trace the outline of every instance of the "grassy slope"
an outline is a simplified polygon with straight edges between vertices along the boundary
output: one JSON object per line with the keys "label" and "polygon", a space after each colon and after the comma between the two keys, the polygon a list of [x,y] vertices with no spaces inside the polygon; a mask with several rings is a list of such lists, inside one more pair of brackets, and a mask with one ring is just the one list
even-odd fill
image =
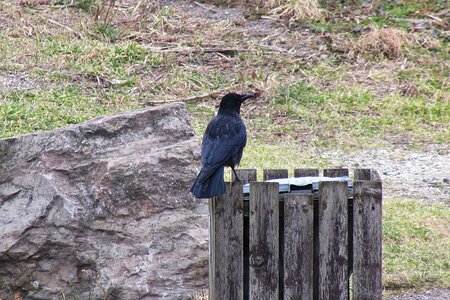
{"label": "grassy slope", "polygon": [[450,254],[448,250],[450,245],[448,234],[450,222],[450,212],[447,206],[440,204],[433,205],[418,203],[411,200],[389,200],[384,202],[383,208],[383,280],[385,289],[392,292],[397,290],[416,289],[424,289],[436,287],[449,287],[450,279],[449,270]]}
{"label": "grassy slope", "polygon": [[[80,7],[66,7],[55,1],[56,5],[21,6],[0,2],[0,16],[3,26],[0,32],[0,73],[27,77],[33,88],[28,90],[10,88],[0,91],[0,138],[56,128],[83,121],[92,117],[149,105],[152,101],[171,100],[207,93],[241,83],[243,91],[258,90],[260,98],[242,109],[251,137],[241,166],[258,168],[319,167],[329,166],[328,161],[317,158],[316,150],[337,147],[342,149],[376,147],[400,142],[415,145],[435,143],[448,147],[450,114],[448,39],[430,31],[406,35],[400,58],[391,59],[375,51],[361,52],[355,57],[349,52],[362,38],[352,30],[358,26],[393,26],[405,33],[409,23],[398,18],[419,18],[440,10],[439,4],[432,6],[427,1],[410,1],[405,5],[386,6],[386,12],[377,16],[346,20],[335,18],[326,21],[303,24],[310,30],[292,28],[289,32],[283,25],[271,25],[235,18],[231,21],[219,18],[202,19],[197,13],[200,7],[194,4],[190,13],[178,6],[161,7],[146,1],[136,8],[138,1],[126,1],[109,15],[101,14],[98,22],[94,22],[95,2],[85,0]],[[386,200],[384,206],[384,285],[389,290],[450,286],[448,259],[449,239],[445,232],[450,223],[448,208],[437,205],[426,205],[400,200]],[[216,97],[207,97],[188,104],[196,132],[201,135],[209,119],[214,115]],[[229,54],[154,51],[157,47],[212,48],[234,47],[247,50]],[[81,38],[49,20],[68,26],[81,34]],[[433,28],[442,32],[442,28],[435,24]]]}

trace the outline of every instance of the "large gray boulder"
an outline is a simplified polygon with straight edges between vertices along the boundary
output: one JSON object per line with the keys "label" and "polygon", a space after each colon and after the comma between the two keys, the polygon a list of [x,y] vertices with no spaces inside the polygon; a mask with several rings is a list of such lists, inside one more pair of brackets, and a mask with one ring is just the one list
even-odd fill
{"label": "large gray boulder", "polygon": [[92,120],[78,125],[59,130],[27,135],[0,140],[0,300],[17,296],[26,299],[188,299],[194,292],[207,288],[208,220],[206,203],[194,199],[188,192],[195,175],[199,153],[198,142],[190,125],[188,112],[182,102],[154,108],[144,109]]}

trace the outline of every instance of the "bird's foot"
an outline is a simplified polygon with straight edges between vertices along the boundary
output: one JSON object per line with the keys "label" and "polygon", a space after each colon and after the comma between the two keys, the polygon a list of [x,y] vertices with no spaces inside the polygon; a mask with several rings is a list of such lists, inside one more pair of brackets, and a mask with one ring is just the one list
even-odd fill
{"label": "bird's foot", "polygon": [[234,174],[234,178],[233,182],[236,182],[241,181],[238,176],[234,168],[232,166],[232,170]]}

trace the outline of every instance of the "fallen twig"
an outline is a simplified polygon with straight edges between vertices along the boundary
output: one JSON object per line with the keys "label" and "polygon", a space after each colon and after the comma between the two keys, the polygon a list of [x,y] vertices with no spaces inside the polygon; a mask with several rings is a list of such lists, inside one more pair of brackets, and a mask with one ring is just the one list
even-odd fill
{"label": "fallen twig", "polygon": [[194,1],[195,4],[206,10],[214,12],[217,12],[217,10],[211,7],[209,7],[203,4],[196,1]]}
{"label": "fallen twig", "polygon": [[444,21],[440,18],[432,15],[428,15],[428,19],[429,18],[437,22],[441,23]]}
{"label": "fallen twig", "polygon": [[279,17],[269,16],[263,15],[262,14],[261,19],[266,19],[274,21],[279,21],[280,18]]}
{"label": "fallen twig", "polygon": [[149,50],[153,52],[162,53],[174,52],[179,53],[214,53],[231,54],[235,54],[239,52],[248,52],[252,50],[240,48],[203,48],[185,47],[167,48],[163,48],[145,47]]}
{"label": "fallen twig", "polygon": [[140,6],[142,2],[142,0],[140,0],[136,6],[134,8],[131,14],[132,15],[134,15],[135,14],[137,10]]}
{"label": "fallen twig", "polygon": [[268,36],[267,36],[264,38],[259,41],[262,42],[263,42],[267,40],[272,39],[278,36],[283,35],[288,32],[290,31],[288,30],[282,30],[280,31],[275,33],[275,34]]}
{"label": "fallen twig", "polygon": [[66,30],[71,32],[75,34],[78,38],[82,39],[84,38],[82,34],[79,32],[71,28],[56,21],[51,19],[48,19],[48,22],[59,27],[66,29]]}

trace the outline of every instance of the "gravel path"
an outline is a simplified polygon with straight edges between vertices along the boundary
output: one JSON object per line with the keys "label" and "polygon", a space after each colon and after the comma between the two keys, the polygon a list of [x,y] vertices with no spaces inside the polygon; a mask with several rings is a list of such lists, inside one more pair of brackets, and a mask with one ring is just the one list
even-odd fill
{"label": "gravel path", "polygon": [[377,170],[383,179],[384,198],[410,199],[425,202],[443,202],[450,205],[450,157],[449,150],[443,146],[439,147],[435,146],[430,146],[426,151],[410,150],[399,148],[391,148],[355,151],[348,153],[337,151],[322,153],[322,157],[326,157],[336,166],[346,167],[352,169],[359,167],[362,168],[371,168]]}
{"label": "gravel path", "polygon": [[395,295],[386,297],[386,299],[391,300],[449,300],[450,298],[450,289],[436,289],[434,290],[426,291],[422,293],[415,294],[411,294]]}

